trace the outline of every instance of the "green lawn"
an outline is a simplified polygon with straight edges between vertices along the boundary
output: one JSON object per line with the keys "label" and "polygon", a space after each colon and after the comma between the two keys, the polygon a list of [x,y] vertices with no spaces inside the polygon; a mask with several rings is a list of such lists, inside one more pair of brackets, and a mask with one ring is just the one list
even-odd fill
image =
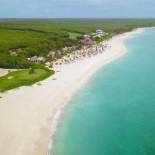
{"label": "green lawn", "polygon": [[0,78],[0,92],[2,92],[15,88],[22,86],[26,86],[31,85],[37,82],[45,79],[51,75],[55,72],[48,69],[44,68],[46,69],[40,68],[42,69],[37,68],[39,69],[34,69],[34,73],[29,73],[30,70],[28,69],[22,70],[11,72],[5,76],[1,77]]}
{"label": "green lawn", "polygon": [[83,34],[71,32],[67,32],[69,33],[69,38],[74,40],[78,39],[76,38],[79,37]]}

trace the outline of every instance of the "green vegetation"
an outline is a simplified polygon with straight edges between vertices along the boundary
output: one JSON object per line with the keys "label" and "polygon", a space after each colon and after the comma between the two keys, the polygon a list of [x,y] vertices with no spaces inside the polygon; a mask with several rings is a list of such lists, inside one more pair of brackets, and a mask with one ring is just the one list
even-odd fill
{"label": "green vegetation", "polygon": [[71,32],[68,32],[69,36],[69,38],[73,40],[77,40],[78,38],[79,37],[83,34],[79,33]]}
{"label": "green vegetation", "polygon": [[79,45],[83,34],[90,34],[97,29],[101,29],[109,33],[109,34],[105,40],[116,34],[122,33],[127,31],[131,31],[132,29],[140,27],[144,27],[155,26],[155,19],[32,19],[18,19],[11,20],[0,20],[0,67],[5,68],[20,68],[22,69],[31,67],[32,63],[27,59],[33,56],[42,56],[46,58],[50,50],[51,51],[59,51],[59,57],[61,52],[62,57],[65,53],[60,51],[66,46],[69,47],[75,45]]}
{"label": "green vegetation", "polygon": [[[21,86],[31,85],[34,83],[44,79],[48,77],[54,73],[41,65],[35,65],[31,62],[29,58],[36,56],[40,56],[52,61],[61,57],[72,51],[63,51],[63,47],[70,47],[74,45],[78,47],[78,48],[82,46],[81,41],[83,34],[90,34],[96,31],[96,29],[102,29],[109,34],[103,38],[96,38],[96,42],[104,41],[110,38],[114,35],[133,30],[133,29],[141,27],[146,27],[155,26],[155,19],[32,19],[10,19],[8,20],[0,20],[0,68],[9,68],[24,69],[18,71],[12,72],[5,76],[0,78],[0,90],[1,92]],[[51,50],[54,54],[54,56],[47,56]]]}
{"label": "green vegetation", "polygon": [[11,72],[6,75],[7,76],[0,77],[0,92],[3,92],[11,89],[16,88],[20,86],[28,86],[33,84],[41,80],[43,80],[50,76],[50,75],[54,74],[54,71],[52,71],[44,67],[32,67],[34,68],[21,70]]}

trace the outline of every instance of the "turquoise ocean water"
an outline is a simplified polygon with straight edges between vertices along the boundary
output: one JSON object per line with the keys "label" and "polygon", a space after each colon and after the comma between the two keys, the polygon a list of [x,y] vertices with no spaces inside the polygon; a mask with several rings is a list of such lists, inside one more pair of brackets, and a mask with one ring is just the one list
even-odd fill
{"label": "turquoise ocean water", "polygon": [[60,122],[54,141],[54,145],[52,151],[52,155],[155,155],[155,29],[148,29],[142,34],[136,36],[136,37],[126,41],[128,52],[125,56],[101,69],[93,76],[89,82],[72,100],[70,104],[66,108],[63,118]]}

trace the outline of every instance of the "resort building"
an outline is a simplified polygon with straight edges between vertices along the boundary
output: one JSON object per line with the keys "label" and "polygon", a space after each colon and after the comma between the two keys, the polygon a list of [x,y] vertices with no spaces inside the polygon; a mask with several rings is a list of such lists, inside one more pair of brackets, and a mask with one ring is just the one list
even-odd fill
{"label": "resort building", "polygon": [[68,50],[67,46],[66,48],[65,46],[62,50],[63,52],[67,52]]}
{"label": "resort building", "polygon": [[50,51],[48,55],[46,56],[54,58],[55,57],[55,53],[57,52],[54,51]]}
{"label": "resort building", "polygon": [[101,38],[107,35],[109,33],[107,33],[100,29],[97,29],[95,33],[91,33],[91,35],[86,34],[84,35],[83,36],[84,40],[83,38],[83,41],[82,41],[84,45],[92,45],[96,39],[97,38]]}
{"label": "resort building", "polygon": [[96,35],[93,37],[103,37],[108,34],[102,30],[98,29],[97,31],[96,29]]}
{"label": "resort building", "polygon": [[92,39],[89,37],[85,37],[82,42],[83,42],[84,45],[92,45],[94,43]]}
{"label": "resort building", "polygon": [[83,38],[88,38],[89,37],[90,39],[91,36],[87,34],[83,35]]}
{"label": "resort building", "polygon": [[96,29],[96,34],[101,35],[103,35],[103,30],[98,29],[97,31]]}
{"label": "resort building", "polygon": [[47,60],[43,57],[34,56],[30,58],[30,61],[34,63],[43,63]]}
{"label": "resort building", "polygon": [[97,31],[96,29],[96,33],[92,33],[92,37],[94,41],[96,38],[101,38],[107,35],[107,33],[102,30],[98,29]]}

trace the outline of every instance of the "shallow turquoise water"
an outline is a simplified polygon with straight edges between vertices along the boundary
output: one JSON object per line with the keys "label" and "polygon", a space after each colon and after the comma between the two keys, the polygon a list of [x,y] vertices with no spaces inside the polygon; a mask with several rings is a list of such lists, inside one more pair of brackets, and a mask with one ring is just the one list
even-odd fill
{"label": "shallow turquoise water", "polygon": [[64,115],[64,119],[60,122],[58,130],[54,140],[55,140],[52,152],[52,155],[155,155],[155,30],[150,29],[134,38],[127,41],[128,52],[124,57],[105,67],[97,72],[90,81],[72,100],[70,105],[66,109]]}

